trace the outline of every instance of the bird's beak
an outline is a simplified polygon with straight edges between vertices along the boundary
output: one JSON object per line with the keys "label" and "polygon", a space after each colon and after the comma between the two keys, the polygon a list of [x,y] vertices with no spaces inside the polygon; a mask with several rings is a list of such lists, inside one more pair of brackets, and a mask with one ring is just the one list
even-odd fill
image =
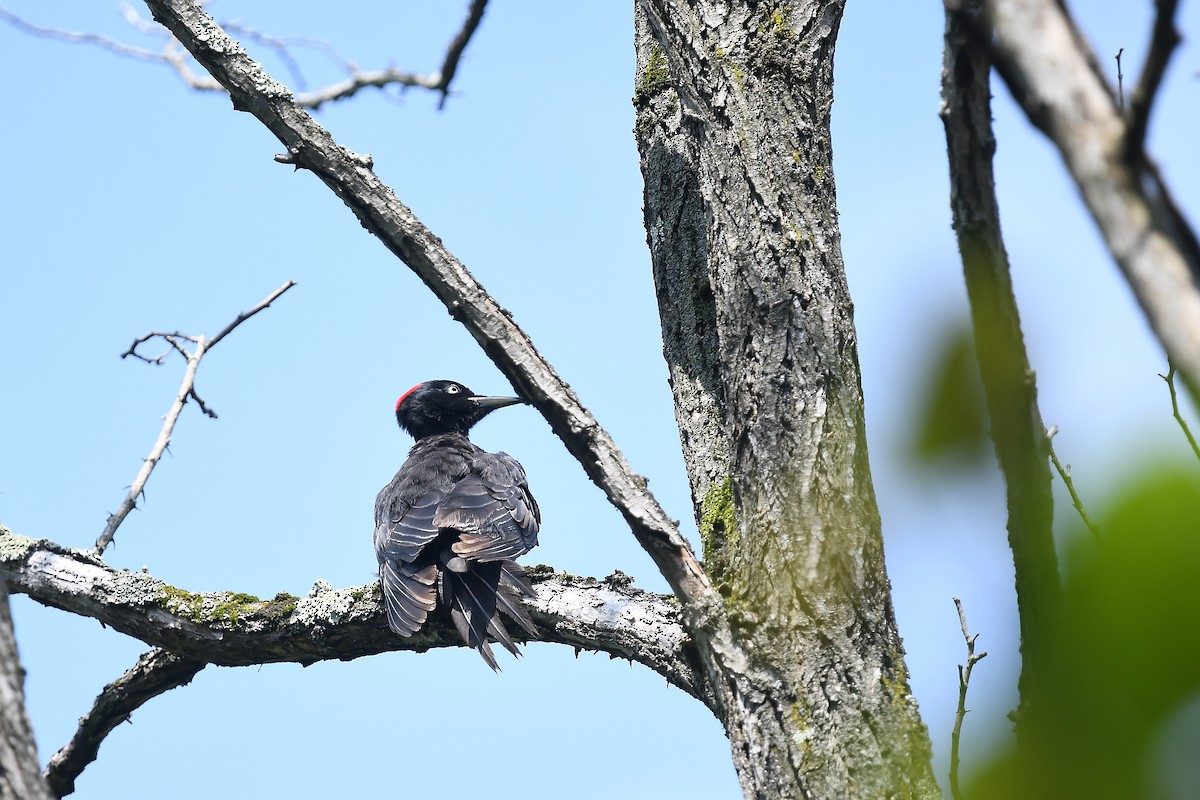
{"label": "bird's beak", "polygon": [[477,405],[490,411],[496,409],[517,404],[526,403],[522,398],[515,397],[474,396],[469,398],[473,402]]}

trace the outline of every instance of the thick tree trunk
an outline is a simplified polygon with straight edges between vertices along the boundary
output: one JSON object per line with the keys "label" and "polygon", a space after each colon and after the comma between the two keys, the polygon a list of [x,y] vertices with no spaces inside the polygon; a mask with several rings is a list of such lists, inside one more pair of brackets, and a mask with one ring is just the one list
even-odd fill
{"label": "thick tree trunk", "polygon": [[645,181],[645,213],[677,416],[710,578],[724,600],[721,618],[728,635],[714,638],[713,681],[743,787],[748,797],[842,797],[939,796],[930,769],[929,739],[911,695],[884,565],[880,523],[869,471],[855,333],[840,249],[829,133],[833,53],[842,2],[705,3],[646,0],[637,4],[636,133]]}

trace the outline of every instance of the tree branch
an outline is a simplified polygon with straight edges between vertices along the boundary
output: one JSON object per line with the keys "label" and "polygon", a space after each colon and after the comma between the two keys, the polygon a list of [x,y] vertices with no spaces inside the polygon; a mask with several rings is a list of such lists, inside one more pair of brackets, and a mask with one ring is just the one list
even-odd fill
{"label": "tree branch", "polygon": [[[448,46],[441,70],[431,73],[419,73],[392,68],[374,71],[361,71],[352,63],[339,55],[329,43],[302,37],[281,37],[268,35],[237,22],[225,22],[223,26],[244,38],[271,48],[284,64],[299,89],[305,89],[303,73],[289,48],[296,46],[318,49],[328,55],[351,74],[346,80],[312,91],[305,91],[295,96],[298,104],[314,110],[327,103],[347,99],[368,87],[384,88],[390,86],[423,88],[441,93],[438,108],[443,108],[450,93],[450,86],[464,52],[482,19],[488,0],[472,0],[465,21]],[[0,19],[29,35],[72,43],[92,44],[119,56],[166,65],[175,71],[188,87],[198,91],[225,91],[224,86],[209,77],[196,74],[180,42],[142,18],[126,3],[120,6],[127,23],[142,33],[162,33],[167,40],[159,51],[134,46],[101,34],[69,31],[35,25],[0,6]]]}
{"label": "tree branch", "polygon": [[970,678],[975,664],[987,656],[987,651],[975,655],[975,645],[978,635],[970,635],[961,600],[954,596],[953,601],[956,607],[967,650],[966,664],[958,667],[959,682],[958,703],[951,738],[950,768],[949,777],[952,796],[955,800],[961,800],[963,796],[959,785],[960,743],[963,722],[969,710],[966,706]]}
{"label": "tree branch", "polygon": [[[1145,151],[1129,152],[1131,129],[1086,42],[1061,3],[1054,0],[987,0],[986,9],[995,31],[993,54],[997,70],[1031,121],[1052,140],[1156,334],[1195,397],[1200,382],[1200,242]],[[1138,84],[1142,95],[1135,119],[1146,115],[1162,69],[1151,61]],[[1164,13],[1174,3],[1161,4],[1157,29],[1164,25]],[[1165,64],[1164,45],[1155,59]]]}
{"label": "tree branch", "polygon": [[1126,158],[1137,158],[1143,151],[1153,104],[1171,56],[1180,41],[1180,35],[1174,23],[1178,0],[1156,0],[1157,12],[1142,72],[1131,98],[1125,135]]}
{"label": "tree branch", "polygon": [[[130,487],[130,491],[116,512],[110,515],[104,528],[95,545],[96,556],[102,555],[115,536],[117,530],[129,513],[136,507],[138,498],[142,495],[149,477],[169,445],[173,429],[188,399],[193,399],[204,413],[213,418],[217,416],[203,401],[195,391],[196,372],[203,356],[240,324],[271,305],[271,303],[294,285],[295,281],[290,280],[249,311],[239,314],[235,320],[210,340],[202,336],[188,336],[177,332],[169,334],[152,332],[137,339],[121,357],[134,356],[149,363],[161,364],[170,351],[153,359],[137,354],[137,347],[155,337],[160,337],[167,341],[173,349],[185,358],[187,366],[180,388],[166,415],[157,439]],[[194,342],[195,350],[189,351],[178,343],[179,338]]]}
{"label": "tree branch", "polygon": [[458,64],[467,45],[482,20],[487,4],[487,0],[472,0],[467,17],[462,27],[449,46],[446,57],[439,73],[439,83],[437,87],[442,93],[442,97],[438,108],[444,107],[449,91],[449,86],[457,70]]}
{"label": "tree branch", "polygon": [[[347,660],[389,651],[421,651],[463,644],[449,619],[436,614],[421,632],[405,639],[389,631],[376,584],[337,590],[320,580],[306,598],[280,594],[269,600],[232,592],[195,593],[174,587],[146,573],[113,570],[91,552],[69,549],[47,540],[26,539],[0,526],[0,579],[42,604],[96,619],[115,630],[188,659],[232,667],[292,661],[306,665],[324,660]],[[694,661],[677,604],[671,598],[632,588],[619,575],[602,581],[554,573],[548,566],[528,569],[538,596],[526,603],[541,634],[538,641],[563,644],[641,663],[711,707],[711,691]]]}
{"label": "tree branch", "polygon": [[522,397],[536,407],[588,474],[624,516],[634,534],[689,611],[706,614],[720,602],[686,540],[646,487],[646,479],[634,472],[612,439],[533,345],[526,334],[444,246],[371,170],[365,160],[342,147],[297,104],[285,87],[275,81],[199,7],[188,0],[146,0],[156,20],[165,25],[229,92],[236,108],[253,114],[285,145],[290,162],[309,169],[343,200],[362,224],[424,281],[455,318],[464,325]]}
{"label": "tree branch", "polygon": [[1070,469],[1070,465],[1063,465],[1057,455],[1053,445],[1053,439],[1058,431],[1058,426],[1052,426],[1045,433],[1048,445],[1050,460],[1067,489],[1072,500],[1073,505],[1084,523],[1094,536],[1099,537],[1099,529],[1091,519],[1084,506],[1075,488]]}
{"label": "tree branch", "polygon": [[102,741],[120,724],[128,720],[132,712],[151,699],[174,688],[185,685],[205,666],[205,662],[176,655],[159,647],[139,657],[136,663],[117,680],[107,685],[97,697],[88,713],[81,718],[79,726],[71,741],[51,757],[44,773],[44,779],[55,796],[60,798],[74,792],[76,780],[88,765],[96,760]]}
{"label": "tree branch", "polygon": [[[1053,500],[1049,462],[1049,444],[1038,408],[1036,382],[1026,352],[1001,229],[992,163],[995,146],[991,125],[989,78],[990,65],[984,50],[974,46],[972,31],[981,25],[982,0],[967,0],[958,11],[947,11],[941,116],[946,130],[954,227],[958,238],[974,328],[976,348],[991,424],[991,435],[1006,484],[1009,544],[1013,554],[1020,622],[1022,659],[1019,715],[1024,713],[1047,681],[1053,623],[1059,612],[1061,594],[1053,536]],[[1018,721],[1018,736],[1025,731]]]}
{"label": "tree branch", "polygon": [[1200,448],[1187,422],[1182,415],[1179,406],[1177,392],[1174,382],[1175,368],[1172,364],[1166,375],[1158,374],[1167,383],[1174,418],[1180,427],[1194,455],[1200,461]]}

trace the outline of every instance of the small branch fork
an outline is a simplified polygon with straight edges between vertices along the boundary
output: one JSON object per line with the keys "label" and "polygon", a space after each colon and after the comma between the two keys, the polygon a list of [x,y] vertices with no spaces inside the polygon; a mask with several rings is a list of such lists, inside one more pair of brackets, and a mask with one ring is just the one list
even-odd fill
{"label": "small branch fork", "polygon": [[[1194,396],[1200,391],[1200,240],[1144,147],[1150,116],[1179,35],[1174,23],[1179,0],[1158,0],[1144,66],[1123,110],[1107,76],[1063,2],[1052,0],[985,0],[985,16],[992,26],[975,28],[975,44],[992,55],[997,70],[1030,121],[1055,144],[1083,199],[1170,360]],[[944,0],[949,6],[962,0]]]}
{"label": "small branch fork", "polygon": [[1086,511],[1079,496],[1076,491],[1071,474],[1069,464],[1064,466],[1059,459],[1054,449],[1052,440],[1058,432],[1058,425],[1053,425],[1045,432],[1051,462],[1068,490],[1074,506],[1086,526],[1094,536],[1099,537],[1099,528],[1092,520]]}
{"label": "small branch fork", "polygon": [[1125,146],[1127,157],[1136,157],[1142,153],[1153,105],[1170,59],[1181,38],[1175,26],[1175,18],[1179,0],[1156,0],[1157,11],[1147,51],[1147,57],[1137,84],[1130,99],[1127,115],[1128,120],[1125,135]]}
{"label": "small branch fork", "polygon": [[961,800],[962,796],[959,780],[960,752],[960,741],[963,722],[969,710],[966,706],[966,702],[971,674],[975,665],[987,656],[987,651],[975,654],[975,644],[979,634],[972,636],[969,632],[964,610],[960,598],[954,596],[953,601],[957,610],[961,628],[967,647],[967,658],[965,668],[961,663],[958,667],[959,683],[959,694],[954,726],[952,731],[951,740],[950,770],[949,777],[952,796],[957,800]]}
{"label": "small branch fork", "polygon": [[207,664],[203,661],[176,655],[161,648],[156,648],[140,657],[134,665],[119,678],[105,687],[95,700],[91,709],[80,720],[79,726],[71,741],[52,756],[43,774],[44,780],[54,796],[60,798],[74,792],[76,780],[88,765],[96,760],[101,743],[118,725],[129,720],[131,713],[153,698],[177,687],[185,685]]}
{"label": "small branch fork", "polygon": [[[290,280],[251,310],[241,313],[217,335],[209,339],[202,335],[193,336],[177,332],[151,332],[136,339],[121,358],[132,356],[148,363],[159,365],[174,351],[182,356],[188,364],[178,392],[164,419],[163,425],[151,450],[131,485],[129,492],[117,510],[109,516],[105,527],[95,544],[94,552],[99,557],[112,542],[119,527],[143,495],[149,477],[169,445],[173,429],[188,399],[194,400],[201,411],[211,418],[216,418],[217,414],[207,406],[195,390],[196,373],[203,356],[238,326],[267,307],[296,283]],[[169,349],[155,357],[147,357],[137,352],[139,346],[159,337],[168,343]],[[195,348],[189,351],[181,342],[190,342]]]}
{"label": "small branch fork", "polygon": [[1184,434],[1196,458],[1200,461],[1200,446],[1190,430],[1189,426],[1180,411],[1174,379],[1176,371],[1175,367],[1171,365],[1166,375],[1158,374],[1165,381],[1168,387],[1174,417]]}
{"label": "small branch fork", "polygon": [[[411,72],[392,67],[382,70],[362,71],[352,62],[344,58],[327,42],[305,37],[282,37],[269,35],[237,22],[222,22],[223,27],[244,39],[270,48],[284,65],[300,92],[295,99],[298,104],[314,110],[327,103],[347,99],[368,87],[385,88],[389,86],[426,89],[440,93],[439,109],[443,109],[451,91],[450,87],[464,52],[484,16],[488,0],[472,0],[464,22],[450,43],[440,70],[430,73]],[[101,34],[86,32],[74,32],[35,25],[0,6],[0,19],[30,35],[72,43],[92,44],[122,57],[166,65],[177,73],[187,86],[197,91],[216,92],[225,91],[224,87],[211,77],[197,73],[193,68],[194,62],[179,41],[160,27],[139,15],[129,4],[120,3],[120,10],[130,28],[141,33],[165,40],[161,49],[153,50],[129,44]],[[302,70],[293,52],[293,48],[304,48],[321,52],[350,74],[347,79],[316,90],[308,91]]]}

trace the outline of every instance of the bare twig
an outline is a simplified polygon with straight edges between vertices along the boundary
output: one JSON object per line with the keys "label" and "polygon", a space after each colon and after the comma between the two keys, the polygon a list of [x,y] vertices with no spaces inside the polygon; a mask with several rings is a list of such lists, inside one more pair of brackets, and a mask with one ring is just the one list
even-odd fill
{"label": "bare twig", "polygon": [[295,280],[289,280],[252,309],[241,313],[227,326],[208,342],[206,349],[210,349],[241,324],[255,315],[269,307],[279,297],[296,284]]}
{"label": "bare twig", "polygon": [[1171,365],[1166,375],[1158,374],[1167,383],[1174,417],[1182,430],[1197,459],[1200,460],[1200,446],[1191,432],[1188,424],[1180,412],[1176,388],[1174,383],[1175,367]]}
{"label": "bare twig", "polygon": [[128,720],[133,711],[155,697],[177,687],[185,685],[205,666],[205,662],[177,655],[157,647],[140,657],[133,667],[112,683],[108,684],[96,698],[90,710],[80,719],[79,726],[71,740],[50,758],[43,776],[51,791],[60,798],[75,791],[75,781],[89,764],[96,760],[101,742],[120,724]]}
{"label": "bare twig", "polygon": [[222,91],[222,86],[206,76],[201,76],[191,69],[186,51],[182,50],[172,37],[161,51],[153,51],[127,44],[101,34],[72,32],[34,25],[0,6],[0,19],[31,35],[71,43],[82,43],[91,44],[123,57],[171,66],[190,88],[200,91]]}
{"label": "bare twig", "polygon": [[1120,48],[1115,55],[1116,66],[1117,70],[1118,100],[1118,106],[1123,113],[1125,109],[1125,102],[1123,84],[1123,76],[1121,59],[1123,54],[1124,48]]}
{"label": "bare twig", "polygon": [[1088,515],[1074,486],[1070,471],[1070,465],[1064,466],[1060,461],[1054,449],[1052,440],[1058,431],[1057,425],[1050,427],[1045,433],[1051,461],[1063,482],[1068,490],[1074,506],[1084,523],[1094,536],[1099,536],[1099,529]]}
{"label": "bare twig", "polygon": [[1179,0],[1156,0],[1157,11],[1147,51],[1147,57],[1137,84],[1131,98],[1128,114],[1128,123],[1125,133],[1125,149],[1128,157],[1137,157],[1142,153],[1153,105],[1171,56],[1180,41],[1180,35],[1175,26],[1175,17]]}
{"label": "bare twig", "polygon": [[[451,91],[450,87],[464,52],[482,19],[488,0],[472,0],[465,21],[450,43],[440,71],[430,73],[422,73],[390,68],[384,70],[362,71],[342,56],[327,42],[306,37],[284,37],[267,34],[237,21],[222,23],[227,30],[271,49],[284,65],[300,92],[294,99],[300,105],[314,110],[327,103],[351,98],[366,87],[384,88],[390,86],[423,88],[440,93],[439,108],[443,108]],[[93,44],[120,56],[170,66],[190,88],[200,91],[226,91],[218,82],[193,70],[191,59],[175,37],[144,18],[125,2],[118,6],[127,24],[139,33],[166,38],[163,48],[157,51],[131,45],[101,34],[74,32],[34,25],[0,6],[0,19],[31,35],[73,43]],[[350,75],[346,80],[307,92],[302,68],[292,51],[293,47],[320,51]]]}
{"label": "bare twig", "polygon": [[71,43],[83,43],[95,45],[121,56],[151,62],[161,62],[165,59],[162,54],[120,42],[104,35],[86,32],[73,32],[39,26],[25,20],[3,7],[0,7],[0,19],[8,23],[19,30],[33,36]]}
{"label": "bare twig", "polygon": [[350,98],[364,88],[373,87],[383,88],[389,85],[424,88],[440,92],[439,109],[443,108],[450,93],[450,86],[465,48],[481,22],[488,0],[472,0],[467,17],[462,27],[449,45],[441,70],[430,74],[413,73],[392,68],[380,71],[364,72],[350,66],[351,76],[344,81],[313,92],[297,95],[295,99],[299,105],[315,110],[326,103]]}
{"label": "bare twig", "polygon": [[472,0],[467,17],[461,29],[449,45],[446,56],[439,74],[440,78],[438,88],[442,93],[442,97],[439,103],[439,109],[443,108],[449,93],[449,86],[457,70],[458,64],[467,45],[481,22],[488,0]]}
{"label": "bare twig", "polygon": [[[161,364],[170,351],[152,359],[137,353],[137,347],[155,337],[162,338],[187,361],[187,366],[179,389],[166,415],[157,439],[134,480],[127,495],[116,512],[110,515],[104,528],[95,545],[95,553],[100,556],[112,541],[120,525],[137,504],[138,498],[142,496],[149,477],[169,445],[173,429],[188,399],[194,400],[203,413],[213,418],[217,416],[196,393],[195,384],[196,372],[203,356],[222,339],[243,322],[264,309],[296,283],[290,280],[249,311],[239,314],[233,322],[211,339],[174,332],[170,333],[152,332],[137,338],[122,357],[133,356],[148,363]],[[195,348],[190,351],[178,343],[180,339],[192,342]]]}
{"label": "bare twig", "polygon": [[383,88],[391,85],[422,88],[441,91],[441,79],[437,73],[429,75],[389,68],[385,70],[363,72],[354,69],[349,78],[317,90],[296,95],[295,101],[298,105],[315,110],[327,103],[351,98],[364,88]]}
{"label": "bare twig", "polygon": [[952,796],[957,800],[961,800],[962,795],[959,783],[960,743],[962,727],[965,717],[969,710],[966,706],[969,682],[975,664],[987,656],[987,651],[975,654],[975,643],[979,634],[972,636],[969,631],[961,601],[958,597],[954,597],[953,601],[957,610],[961,628],[967,647],[966,666],[958,665],[959,685],[958,702],[952,734],[949,777]]}

